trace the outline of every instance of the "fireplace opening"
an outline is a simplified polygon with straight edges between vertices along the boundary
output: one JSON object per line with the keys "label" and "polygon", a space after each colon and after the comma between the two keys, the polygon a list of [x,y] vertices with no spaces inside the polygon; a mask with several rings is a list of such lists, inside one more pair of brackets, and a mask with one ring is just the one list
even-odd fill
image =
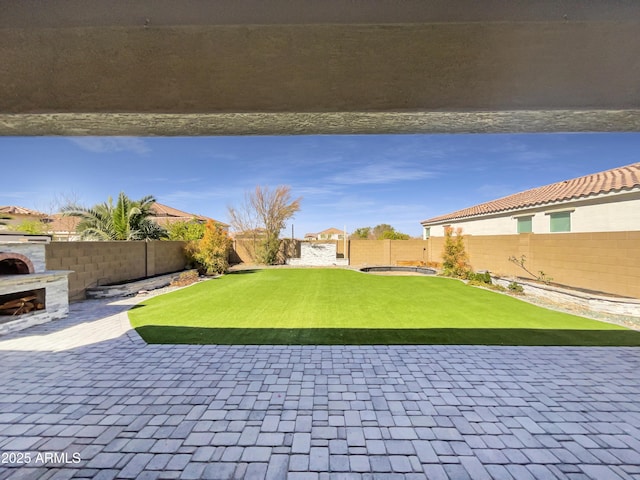
{"label": "fireplace opening", "polygon": [[[42,288],[38,289],[1,295],[0,296],[0,316],[8,317],[13,317],[45,309],[46,290]],[[0,317],[0,322],[11,320],[9,319],[2,320]]]}
{"label": "fireplace opening", "polygon": [[34,267],[32,262],[24,255],[16,253],[6,253],[0,252],[0,275],[4,275],[27,274],[34,273]]}

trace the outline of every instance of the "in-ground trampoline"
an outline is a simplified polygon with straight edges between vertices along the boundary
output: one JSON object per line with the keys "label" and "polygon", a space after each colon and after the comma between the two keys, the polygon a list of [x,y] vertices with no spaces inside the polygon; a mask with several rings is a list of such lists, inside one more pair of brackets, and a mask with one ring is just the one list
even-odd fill
{"label": "in-ground trampoline", "polygon": [[430,268],[419,266],[372,266],[368,267],[363,267],[359,270],[366,273],[383,274],[396,274],[394,275],[411,274],[435,275],[436,271]]}

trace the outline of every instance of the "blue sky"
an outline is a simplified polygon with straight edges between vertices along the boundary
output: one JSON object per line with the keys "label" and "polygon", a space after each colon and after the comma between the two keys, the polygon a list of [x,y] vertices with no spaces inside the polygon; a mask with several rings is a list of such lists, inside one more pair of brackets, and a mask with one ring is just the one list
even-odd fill
{"label": "blue sky", "polygon": [[293,220],[296,237],[334,227],[351,231],[359,227],[388,223],[400,231],[416,236],[421,234],[421,220],[528,189],[640,161],[640,133],[598,133],[591,134],[393,135],[341,136],[217,137],[143,137],[0,137],[0,205],[15,205],[50,212],[60,198],[74,198],[89,207],[123,191],[135,199],[151,194],[160,202],[186,211],[228,222],[227,207],[240,205],[246,192],[258,186],[290,185],[294,197],[303,196],[301,209]]}

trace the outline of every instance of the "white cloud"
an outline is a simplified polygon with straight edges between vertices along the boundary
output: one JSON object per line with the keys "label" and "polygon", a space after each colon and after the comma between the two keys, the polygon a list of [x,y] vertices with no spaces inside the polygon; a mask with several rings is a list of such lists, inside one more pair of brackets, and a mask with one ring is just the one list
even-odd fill
{"label": "white cloud", "polygon": [[181,179],[181,178],[157,177],[151,177],[142,179],[147,183],[158,183],[163,184],[161,183],[182,184],[189,184],[196,183],[202,181],[202,179],[198,177],[188,178]]}
{"label": "white cloud", "polygon": [[367,198],[356,196],[336,196],[326,202],[314,204],[315,206],[322,209],[327,212],[336,213],[351,212],[366,213],[377,212],[377,207],[376,202]]}
{"label": "white cloud", "polygon": [[[0,194],[0,199],[4,198],[19,199],[29,199],[33,197],[37,192],[29,191],[3,191],[1,195]],[[1,199],[0,203],[2,203]]]}
{"label": "white cloud", "polygon": [[405,181],[411,181],[434,177],[436,173],[425,170],[415,165],[403,162],[396,163],[384,163],[368,164],[362,167],[349,170],[331,177],[330,181],[337,184],[346,185],[387,184]]}
{"label": "white cloud", "polygon": [[332,196],[338,193],[338,189],[332,186],[324,185],[318,186],[314,186],[311,185],[307,186],[292,186],[292,194],[294,197],[297,196],[309,197],[318,196],[323,197]]}
{"label": "white cloud", "polygon": [[[184,202],[193,202],[193,205],[198,205],[197,202],[201,202],[211,200],[218,203],[233,204],[241,202],[244,198],[246,190],[239,187],[230,186],[224,189],[218,188],[195,190],[176,190],[161,194],[156,196],[159,202],[169,204],[173,202],[183,203]],[[193,208],[197,209],[199,207],[195,206]]]}
{"label": "white cloud", "polygon": [[226,196],[225,193],[226,192],[210,190],[212,191],[203,191],[179,190],[158,196],[162,202],[168,202],[184,200],[202,200],[214,198],[222,198]]}
{"label": "white cloud", "polygon": [[139,138],[129,137],[74,137],[68,139],[73,143],[82,149],[91,152],[96,153],[129,152],[140,155],[144,155],[152,151],[145,141]]}

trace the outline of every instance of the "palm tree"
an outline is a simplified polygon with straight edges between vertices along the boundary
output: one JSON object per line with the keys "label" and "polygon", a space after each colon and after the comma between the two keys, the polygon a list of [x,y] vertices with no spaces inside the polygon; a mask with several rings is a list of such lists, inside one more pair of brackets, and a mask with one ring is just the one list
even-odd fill
{"label": "palm tree", "polygon": [[151,207],[155,201],[154,196],[146,196],[137,201],[133,201],[125,194],[121,192],[115,205],[113,204],[113,200],[110,196],[107,202],[88,208],[69,206],[62,209],[65,215],[80,217],[81,221],[78,225],[77,230],[82,239],[101,240],[134,240],[167,238],[166,230],[148,218],[151,214]]}

